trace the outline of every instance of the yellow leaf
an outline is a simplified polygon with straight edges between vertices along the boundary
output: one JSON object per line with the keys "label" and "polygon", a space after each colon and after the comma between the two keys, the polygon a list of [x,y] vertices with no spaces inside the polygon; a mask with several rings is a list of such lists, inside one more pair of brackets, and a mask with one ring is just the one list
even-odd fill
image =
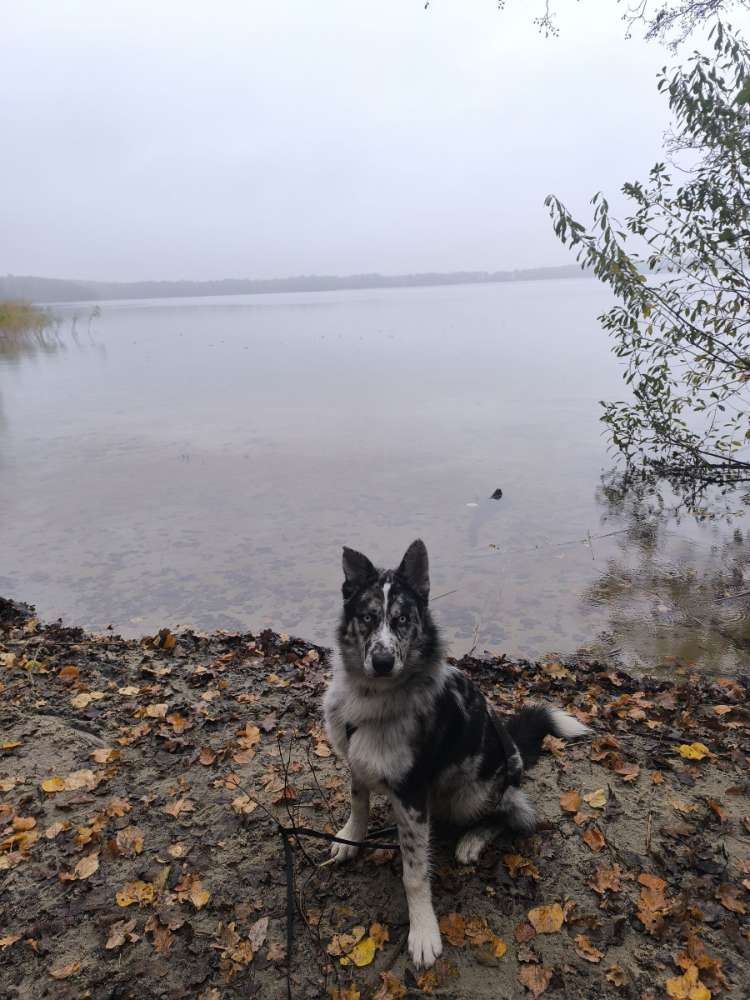
{"label": "yellow leaf", "polygon": [[357,967],[363,967],[371,964],[374,959],[376,951],[376,946],[375,942],[371,936],[367,936],[357,943],[347,956],[340,958],[340,964],[344,965],[348,965],[351,960]]}
{"label": "yellow leaf", "polygon": [[677,747],[676,751],[682,758],[693,760],[701,760],[710,755],[710,750],[702,743],[697,742],[690,744],[683,744]]}
{"label": "yellow leaf", "polygon": [[668,996],[674,1000],[711,1000],[711,993],[698,978],[698,967],[694,964],[690,964],[683,976],[671,978],[666,983],[666,989]]}
{"label": "yellow leaf", "polygon": [[64,779],[58,776],[55,776],[44,780],[41,784],[41,787],[44,792],[50,794],[65,790],[65,783]]}
{"label": "yellow leaf", "polygon": [[126,907],[135,903],[142,905],[146,905],[153,902],[155,897],[155,889],[153,884],[138,880],[126,883],[116,894],[116,901],[119,906]]}
{"label": "yellow leaf", "polygon": [[22,745],[21,741],[17,740],[7,741],[0,744],[0,749],[8,751],[12,750]]}
{"label": "yellow leaf", "polygon": [[501,958],[507,953],[507,944],[501,939],[496,937],[491,944],[492,954],[497,958]]}
{"label": "yellow leaf", "polygon": [[537,933],[555,933],[560,931],[564,921],[564,916],[562,908],[558,902],[550,905],[538,907],[531,910],[528,914],[529,921]]}
{"label": "yellow leaf", "polygon": [[600,809],[606,805],[607,799],[606,789],[600,788],[591,793],[583,796],[584,801],[593,808]]}

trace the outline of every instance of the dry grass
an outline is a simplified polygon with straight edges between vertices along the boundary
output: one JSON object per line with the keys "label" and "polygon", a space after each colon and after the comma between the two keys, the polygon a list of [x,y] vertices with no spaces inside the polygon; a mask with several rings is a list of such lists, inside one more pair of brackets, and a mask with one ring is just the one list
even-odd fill
{"label": "dry grass", "polygon": [[48,312],[25,302],[8,301],[0,303],[0,335],[15,335],[27,332],[37,332],[42,330],[50,324],[51,318]]}

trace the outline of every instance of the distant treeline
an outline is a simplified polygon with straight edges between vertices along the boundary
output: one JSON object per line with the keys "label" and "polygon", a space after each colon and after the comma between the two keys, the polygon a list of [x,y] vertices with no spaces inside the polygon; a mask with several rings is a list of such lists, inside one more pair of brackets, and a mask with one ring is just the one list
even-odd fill
{"label": "distant treeline", "polygon": [[364,274],[347,276],[302,276],[274,279],[227,279],[211,281],[165,281],[109,282],[84,281],[8,275],[0,278],[0,300],[20,300],[40,303],[124,299],[209,296],[293,292],[304,292],[489,283],[570,278],[584,276],[577,264],[511,271],[430,273],[399,275]]}

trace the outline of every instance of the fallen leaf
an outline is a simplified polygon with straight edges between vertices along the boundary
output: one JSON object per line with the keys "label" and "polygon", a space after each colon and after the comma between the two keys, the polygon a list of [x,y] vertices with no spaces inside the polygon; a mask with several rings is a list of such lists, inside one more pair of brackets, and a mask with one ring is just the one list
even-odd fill
{"label": "fallen leaf", "polygon": [[103,747],[95,749],[89,756],[96,762],[101,764],[105,764],[119,759],[121,755],[121,751],[117,749]]}
{"label": "fallen leaf", "polygon": [[83,880],[88,878],[98,870],[99,866],[99,857],[97,852],[93,852],[80,860],[74,867],[74,874],[76,879]]}
{"label": "fallen leaf", "polygon": [[116,839],[116,844],[118,849],[121,854],[127,857],[134,857],[138,854],[142,853],[144,845],[144,835],[142,830],[138,827],[134,825],[128,825],[117,832]]}
{"label": "fallen leaf", "polygon": [[258,951],[265,942],[269,921],[267,916],[259,919],[248,927],[248,939],[254,951]]}
{"label": "fallen leaf", "polygon": [[465,943],[466,926],[465,919],[462,915],[456,912],[452,912],[442,916],[439,921],[439,926],[441,931],[450,944],[457,947],[462,947]]}
{"label": "fallen leaf", "polygon": [[407,995],[407,990],[399,978],[390,972],[381,972],[379,974],[382,984],[378,990],[373,996],[373,1000],[400,1000]]}
{"label": "fallen leaf", "polygon": [[564,920],[564,916],[562,908],[559,903],[552,903],[554,904],[537,907],[529,911],[528,916],[529,922],[537,933],[542,934],[546,934],[559,932],[562,927]]}
{"label": "fallen leaf", "polygon": [[713,799],[707,799],[707,804],[717,817],[721,823],[726,822],[728,815],[719,802]]}
{"label": "fallen leaf", "polygon": [[231,807],[237,815],[247,815],[253,812],[257,807],[257,802],[245,794],[243,794],[236,797],[231,803]]}
{"label": "fallen leaf", "polygon": [[371,964],[374,959],[377,949],[372,937],[368,936],[360,940],[348,954],[340,959],[340,965],[347,965],[351,962],[358,967],[363,967]]}
{"label": "fallen leaf", "polygon": [[137,903],[142,906],[150,904],[154,901],[156,893],[154,885],[140,880],[136,880],[125,884],[116,894],[116,901],[119,906],[124,907]]}
{"label": "fallen leaf", "polygon": [[186,798],[180,798],[167,804],[164,808],[164,812],[176,818],[180,813],[194,810],[194,803],[190,800]]}
{"label": "fallen leaf", "polygon": [[597,868],[594,879],[588,884],[598,894],[603,895],[607,892],[620,892],[622,888],[621,878],[622,872],[619,864],[615,864],[610,867],[605,866],[601,866]]}
{"label": "fallen leaf", "polygon": [[559,800],[561,808],[567,812],[575,813],[579,811],[582,799],[579,792],[575,790],[571,790],[561,795]]}
{"label": "fallen leaf", "polygon": [[604,847],[606,842],[604,836],[596,826],[588,828],[582,835],[582,838],[593,852],[597,853]]}
{"label": "fallen leaf", "polygon": [[44,780],[41,784],[41,788],[45,793],[50,794],[65,790],[65,783],[64,779],[58,776],[55,776]]}
{"label": "fallen leaf", "polygon": [[726,909],[732,912],[743,914],[747,912],[746,906],[739,898],[739,890],[736,886],[725,884],[720,886],[716,893],[716,897]]}
{"label": "fallen leaf", "polygon": [[151,718],[164,719],[167,713],[168,707],[168,703],[154,703],[146,706],[145,711],[145,715]]}
{"label": "fallen leaf", "polygon": [[23,831],[32,829],[37,825],[37,820],[33,817],[26,817],[16,816],[12,821],[12,828],[16,831]]}
{"label": "fallen leaf", "polygon": [[606,805],[608,795],[604,788],[601,788],[583,796],[583,800],[592,808],[601,809]]}
{"label": "fallen leaf", "polygon": [[615,773],[619,775],[626,782],[634,782],[640,774],[640,766],[634,763],[624,762],[614,768]]}
{"label": "fallen leaf", "polygon": [[502,859],[507,868],[512,878],[516,878],[519,874],[537,880],[541,877],[535,865],[529,860],[518,854],[505,854]]}
{"label": "fallen leaf", "polygon": [[78,959],[64,966],[58,966],[49,970],[49,975],[53,978],[59,980],[68,978],[78,973],[81,968],[81,962]]}
{"label": "fallen leaf", "polygon": [[619,988],[625,985],[626,981],[626,975],[619,965],[615,964],[608,969],[606,973],[606,979]]}
{"label": "fallen leaf", "polygon": [[11,946],[21,939],[22,935],[20,934],[11,934],[4,937],[0,938],[0,950],[4,950]]}
{"label": "fallen leaf", "polygon": [[48,839],[54,839],[61,833],[71,829],[71,825],[69,822],[57,821],[45,830],[45,837]]}
{"label": "fallen leaf", "polygon": [[603,952],[597,949],[585,935],[579,933],[574,940],[576,953],[587,961],[595,964],[599,963],[604,956]]}
{"label": "fallen leaf", "polygon": [[710,750],[702,743],[696,742],[689,745],[683,744],[676,747],[676,752],[685,759],[694,760],[701,760],[711,755]]}
{"label": "fallen leaf", "polygon": [[522,966],[518,973],[518,979],[520,983],[536,997],[541,996],[546,990],[553,976],[553,970],[547,968],[541,965],[532,964]]}
{"label": "fallen leaf", "polygon": [[137,936],[131,936],[137,922],[135,918],[128,920],[117,921],[110,928],[109,935],[105,944],[105,949],[110,950],[120,947],[125,943],[126,939],[137,940]]}
{"label": "fallen leaf", "polygon": [[711,1000],[711,993],[699,979],[699,972],[696,965],[691,965],[682,976],[668,979],[665,985],[668,996],[674,1000]]}

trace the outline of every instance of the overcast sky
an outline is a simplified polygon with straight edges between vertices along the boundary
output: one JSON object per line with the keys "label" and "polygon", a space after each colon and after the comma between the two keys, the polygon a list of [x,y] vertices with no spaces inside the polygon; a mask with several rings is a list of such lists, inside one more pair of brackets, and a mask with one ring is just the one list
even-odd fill
{"label": "overcast sky", "polygon": [[504,13],[490,0],[423,0],[199,0],[105,0],[41,0],[6,5],[0,42],[0,273],[103,279],[264,277],[311,273],[398,272],[525,267],[570,261],[554,237],[542,199],[552,191],[581,212],[597,188],[613,195],[623,180],[641,177],[658,155],[667,111],[655,88],[655,72],[673,57],[655,43],[626,39],[615,0],[559,0],[561,38],[544,40],[531,22],[538,0],[510,0]]}

